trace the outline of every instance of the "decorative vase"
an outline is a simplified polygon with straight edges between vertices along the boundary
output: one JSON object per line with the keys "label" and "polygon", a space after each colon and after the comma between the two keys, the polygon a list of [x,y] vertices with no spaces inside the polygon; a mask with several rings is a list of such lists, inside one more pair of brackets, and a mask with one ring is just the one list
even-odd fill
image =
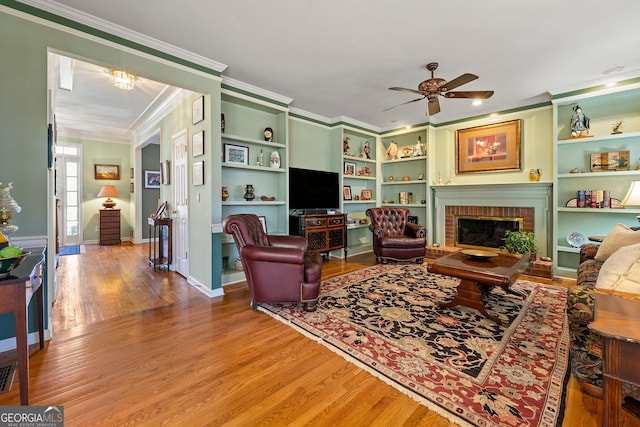
{"label": "decorative vase", "polygon": [[272,168],[280,168],[280,156],[278,152],[277,151],[273,151],[271,154],[270,159],[270,164]]}
{"label": "decorative vase", "polygon": [[531,169],[529,175],[529,180],[533,182],[536,182],[540,180],[542,174],[542,170],[540,169]]}
{"label": "decorative vase", "polygon": [[222,201],[224,201],[228,200],[229,196],[228,188],[223,186],[222,189]]}
{"label": "decorative vase", "polygon": [[254,190],[253,185],[249,184],[247,184],[245,188],[245,190],[244,199],[248,201],[253,201],[255,198]]}

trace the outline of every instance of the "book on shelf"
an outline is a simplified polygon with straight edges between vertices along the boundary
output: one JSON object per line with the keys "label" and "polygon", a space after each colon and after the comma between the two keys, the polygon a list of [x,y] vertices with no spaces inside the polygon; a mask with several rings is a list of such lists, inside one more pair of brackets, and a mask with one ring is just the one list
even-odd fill
{"label": "book on shelf", "polygon": [[610,190],[577,190],[577,201],[576,206],[579,208],[611,208],[611,203]]}

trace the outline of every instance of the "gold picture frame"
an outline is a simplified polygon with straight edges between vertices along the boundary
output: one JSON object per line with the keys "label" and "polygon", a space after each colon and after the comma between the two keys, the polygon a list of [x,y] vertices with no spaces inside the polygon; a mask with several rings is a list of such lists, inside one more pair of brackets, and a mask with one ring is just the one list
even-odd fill
{"label": "gold picture frame", "polygon": [[94,164],[94,180],[120,180],[120,176],[119,165],[98,164]]}
{"label": "gold picture frame", "polygon": [[458,174],[521,170],[522,120],[518,119],[499,123],[458,130],[456,134],[456,173]]}

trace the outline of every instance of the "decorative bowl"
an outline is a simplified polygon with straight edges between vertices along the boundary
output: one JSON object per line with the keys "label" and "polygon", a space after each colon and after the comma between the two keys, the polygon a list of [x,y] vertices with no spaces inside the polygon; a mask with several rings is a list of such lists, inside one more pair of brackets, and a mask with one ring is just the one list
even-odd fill
{"label": "decorative bowl", "polygon": [[570,232],[566,237],[566,239],[570,246],[578,248],[579,247],[587,242],[588,240],[586,235],[580,232],[574,231],[575,232]]}
{"label": "decorative bowl", "polygon": [[479,259],[489,259],[498,256],[499,254],[495,252],[475,249],[465,249],[461,251],[461,252],[469,257]]}
{"label": "decorative bowl", "polygon": [[14,270],[23,260],[27,256],[31,254],[28,252],[23,252],[20,256],[9,258],[0,258],[0,278],[8,277],[13,269]]}

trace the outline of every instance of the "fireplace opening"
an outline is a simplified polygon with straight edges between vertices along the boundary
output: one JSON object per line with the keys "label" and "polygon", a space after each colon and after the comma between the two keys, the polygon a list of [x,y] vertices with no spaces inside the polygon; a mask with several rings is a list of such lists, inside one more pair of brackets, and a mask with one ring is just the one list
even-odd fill
{"label": "fireplace opening", "polygon": [[504,246],[504,238],[507,231],[517,231],[523,229],[523,218],[494,217],[482,216],[456,216],[455,246],[461,247],[485,249],[498,248]]}

